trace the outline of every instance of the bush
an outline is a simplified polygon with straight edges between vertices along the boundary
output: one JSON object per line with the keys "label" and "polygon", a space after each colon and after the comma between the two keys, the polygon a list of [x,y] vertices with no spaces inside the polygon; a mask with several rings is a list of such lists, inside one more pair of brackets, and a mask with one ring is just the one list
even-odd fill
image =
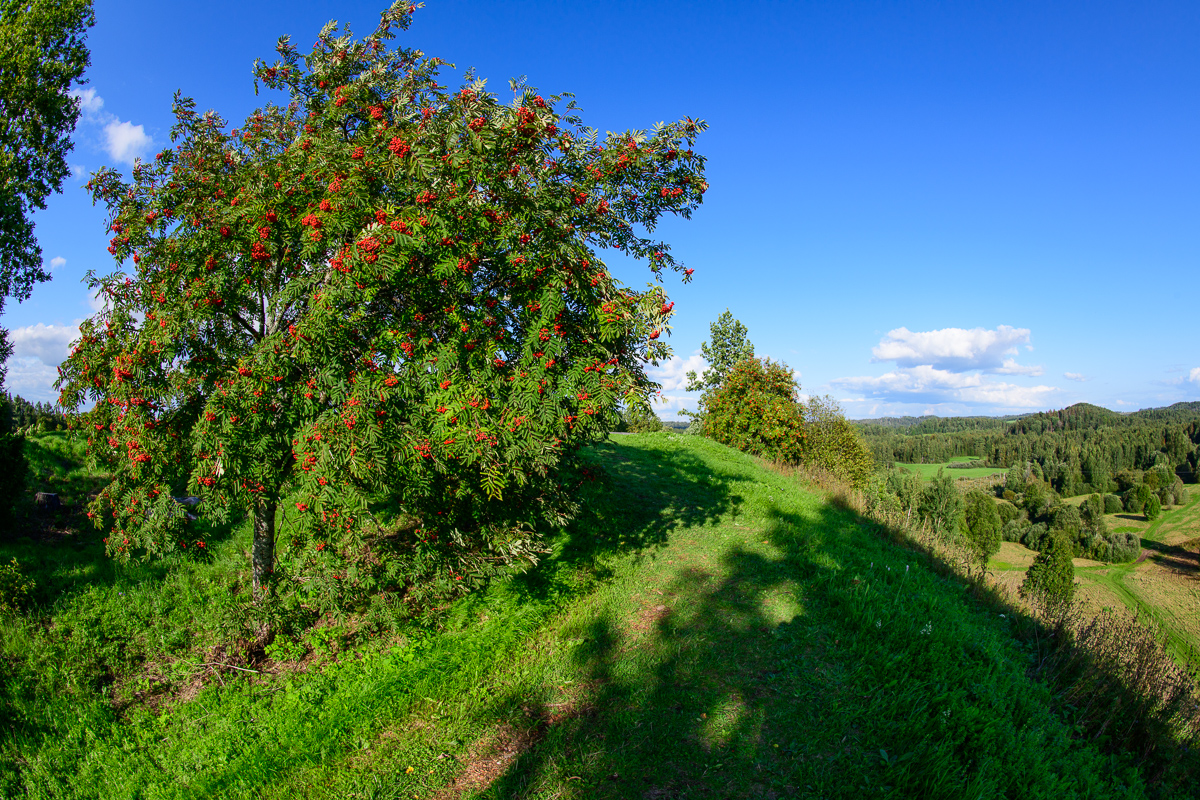
{"label": "bush", "polygon": [[804,463],[827,471],[856,487],[863,487],[874,471],[874,458],[855,427],[846,420],[841,408],[831,396],[811,398],[804,408],[806,438],[803,456]]}
{"label": "bush", "polygon": [[1159,517],[1162,511],[1161,503],[1156,496],[1152,495],[1144,506],[1144,513],[1147,520],[1153,520]]}
{"label": "bush", "polygon": [[1181,489],[1176,496],[1176,502],[1180,505],[1187,505],[1190,501],[1190,495],[1187,489]]}
{"label": "bush", "polygon": [[1173,493],[1168,489],[1163,489],[1158,492],[1158,498],[1161,506],[1164,507],[1175,505],[1175,498]]}
{"label": "bush", "polygon": [[1002,524],[1007,524],[1012,521],[1017,520],[1021,515],[1021,511],[1014,505],[1010,502],[1001,502],[995,505],[1001,520]]}
{"label": "bush", "polygon": [[799,463],[804,455],[805,427],[802,407],[797,400],[797,387],[792,370],[782,363],[765,359],[751,358],[738,363],[728,374],[724,383],[710,393],[706,407],[705,435],[716,441],[771,460],[793,464]]}
{"label": "bush", "polygon": [[1143,510],[1146,499],[1143,490],[1148,491],[1144,485],[1140,485],[1131,488],[1125,491],[1122,497],[1125,512],[1133,514],[1140,514]]}
{"label": "bush", "polygon": [[1022,538],[1021,543],[1031,550],[1040,551],[1044,548],[1048,534],[1048,529],[1045,523],[1036,523],[1025,529]]}
{"label": "bush", "polygon": [[989,557],[998,551],[1001,543],[1001,518],[991,497],[975,489],[967,495],[964,514],[966,542],[973,556],[973,563],[980,568],[985,567]]}
{"label": "bush", "polygon": [[1005,523],[1001,531],[1002,541],[1015,542],[1021,542],[1029,526],[1029,522],[1019,519],[1014,519]]}
{"label": "bush", "polygon": [[634,433],[640,433],[657,432],[663,430],[663,423],[648,404],[638,403],[633,403],[621,411],[619,430]]}
{"label": "bush", "polygon": [[1106,494],[1104,497],[1104,510],[1106,514],[1114,514],[1122,512],[1124,508],[1123,502],[1120,496],[1113,494]]}
{"label": "bush", "polygon": [[1141,540],[1136,534],[1128,533],[1115,533],[1110,535],[1109,542],[1111,546],[1110,558],[1111,562],[1127,562],[1136,560],[1141,551]]}
{"label": "bush", "polygon": [[1045,547],[1034,560],[1019,590],[1020,595],[1050,609],[1061,609],[1069,605],[1073,598],[1075,587],[1071,543],[1062,535],[1051,535]]}
{"label": "bush", "polygon": [[16,559],[14,557],[10,564],[0,565],[0,613],[17,613],[27,605],[35,585],[33,581],[25,577]]}

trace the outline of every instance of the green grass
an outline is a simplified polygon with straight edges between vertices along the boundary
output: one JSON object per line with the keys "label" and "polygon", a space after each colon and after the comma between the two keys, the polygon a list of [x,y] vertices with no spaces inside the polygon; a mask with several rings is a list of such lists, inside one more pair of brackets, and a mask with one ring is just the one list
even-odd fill
{"label": "green grass", "polygon": [[[216,643],[235,629],[238,611],[220,598],[239,569],[247,532],[240,528],[217,540],[207,562],[176,560],[119,570],[81,543],[62,564],[30,542],[23,545],[43,592],[36,614],[0,620],[1,681],[8,704],[0,707],[0,796],[73,798],[430,797],[454,783],[463,798],[724,797],[1143,797],[1141,778],[1122,761],[1074,738],[1050,691],[1027,678],[1031,656],[1004,620],[920,554],[893,543],[853,513],[836,508],[744,455],[699,438],[659,434],[621,437],[588,452],[610,475],[610,483],[585,487],[585,514],[554,540],[554,553],[536,571],[507,579],[453,605],[436,626],[412,627],[396,640],[338,645],[353,620],[335,621],[327,651],[304,671],[272,665],[273,675],[215,673],[202,667],[192,637]],[[114,704],[122,686],[172,670],[189,690],[163,703],[132,695]]]}
{"label": "green grass", "polygon": [[1004,469],[987,467],[983,468],[960,468],[950,469],[949,464],[956,462],[970,462],[978,459],[970,457],[954,457],[951,461],[934,464],[896,464],[900,468],[914,472],[919,475],[926,481],[937,476],[939,469],[945,469],[945,472],[953,478],[978,478],[1004,474]]}

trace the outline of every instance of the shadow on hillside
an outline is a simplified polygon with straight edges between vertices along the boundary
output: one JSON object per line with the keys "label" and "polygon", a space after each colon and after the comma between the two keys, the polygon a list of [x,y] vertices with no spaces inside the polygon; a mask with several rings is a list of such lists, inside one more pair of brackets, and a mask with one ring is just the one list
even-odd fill
{"label": "shadow on hillside", "polygon": [[[495,700],[497,725],[525,730],[509,767],[478,797],[511,798],[534,796],[664,798],[921,796],[954,797],[981,780],[976,758],[996,759],[982,750],[992,724],[981,718],[974,729],[958,729],[952,742],[922,732],[934,724],[926,720],[909,727],[909,719],[933,718],[941,689],[923,685],[923,675],[911,675],[917,694],[894,682],[904,667],[890,667],[874,681],[856,655],[872,642],[873,626],[849,622],[855,610],[843,606],[862,574],[889,586],[880,615],[901,617],[903,584],[898,571],[881,576],[883,554],[894,564],[922,562],[949,587],[943,592],[978,610],[978,626],[1034,624],[1028,620],[999,622],[990,601],[975,594],[937,557],[894,544],[873,521],[825,503],[809,516],[774,511],[760,533],[780,553],[776,558],[734,547],[715,557],[718,568],[680,567],[671,582],[628,619],[602,616],[576,632],[574,683],[569,687],[525,686]],[[607,453],[616,482],[631,489],[608,510],[594,509],[592,523],[612,522],[644,544],[658,545],[677,527],[712,521],[741,503],[726,477],[715,476],[699,459],[656,459],[648,452]],[[1052,783],[1059,766],[1025,752],[1006,768],[990,770],[990,792],[1015,797],[1033,779],[1022,770],[1050,770],[1040,778]],[[1017,730],[1029,698],[1004,698]],[[963,641],[956,657],[970,660],[984,657],[973,642]],[[997,702],[998,698],[969,696],[971,707]],[[1022,674],[1026,668],[1014,663],[1006,668]],[[1080,780],[1109,781],[1093,774]]]}
{"label": "shadow on hillside", "polygon": [[1200,541],[1194,540],[1177,545],[1173,545],[1142,538],[1141,543],[1144,553],[1148,554],[1156,563],[1178,575],[1194,579],[1200,579],[1200,551],[1196,548]]}

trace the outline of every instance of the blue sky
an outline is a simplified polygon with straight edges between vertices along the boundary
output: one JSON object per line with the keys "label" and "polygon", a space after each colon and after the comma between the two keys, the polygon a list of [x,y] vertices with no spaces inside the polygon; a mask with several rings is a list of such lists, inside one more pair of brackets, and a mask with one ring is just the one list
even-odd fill
{"label": "blue sky", "polygon": [[[1200,255],[1200,3],[623,2],[480,2],[429,0],[402,41],[465,68],[471,66],[504,98],[509,78],[524,75],[545,93],[573,91],[593,128],[622,131],[688,115],[711,124],[697,149],[708,157],[709,193],[692,221],[669,221],[659,229],[696,276],[692,285],[668,284],[677,312],[672,338],[677,357],[655,371],[664,388],[664,418],[696,403],[681,389],[711,322],[727,307],[747,325],[758,354],[784,360],[797,371],[804,393],[833,394],[852,417],[906,414],[993,414],[1060,408],[1083,400],[1122,411],[1200,399],[1200,319],[1195,312]],[[307,48],[324,22],[335,17],[365,35],[377,21],[381,3],[245,3],[170,4],[97,0],[85,109],[70,160],[84,176],[102,165],[124,167],[168,142],[171,96],[177,88],[236,124],[258,104],[249,71],[255,57],[269,58],[281,33]],[[30,399],[54,399],[51,383],[79,320],[93,311],[81,279],[88,269],[111,270],[102,210],[91,206],[79,177],[34,218],[54,278],[22,305],[10,300],[3,320],[16,346],[6,386]],[[650,279],[648,269],[610,258],[615,274],[638,286]]]}

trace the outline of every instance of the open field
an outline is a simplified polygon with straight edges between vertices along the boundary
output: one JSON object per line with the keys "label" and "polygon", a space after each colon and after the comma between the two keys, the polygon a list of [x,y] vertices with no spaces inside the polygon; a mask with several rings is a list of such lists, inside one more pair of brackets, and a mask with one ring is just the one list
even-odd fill
{"label": "open field", "polygon": [[[1151,522],[1139,515],[1115,514],[1105,517],[1110,530],[1135,533],[1142,538],[1143,555],[1137,563],[1103,564],[1082,559],[1074,559],[1078,585],[1077,596],[1086,607],[1098,610],[1106,607],[1136,610],[1160,624],[1178,658],[1200,664],[1200,497],[1185,507],[1172,506],[1158,519]],[[1019,544],[1006,542],[989,564],[994,580],[1015,592],[1036,554]]]}
{"label": "open field", "polygon": [[994,475],[1003,476],[1005,469],[987,467],[981,468],[966,468],[948,469],[949,465],[956,462],[969,462],[977,460],[973,457],[956,457],[947,462],[931,464],[927,463],[921,464],[896,464],[897,467],[919,474],[923,479],[928,480],[935,477],[940,469],[945,469],[947,474],[956,479],[963,478],[979,478]]}
{"label": "open field", "polygon": [[119,567],[106,560],[91,536],[0,546],[0,560],[17,550],[44,581],[38,607],[19,617],[0,617],[0,795],[39,798],[559,798],[1145,796],[1143,778],[1128,762],[1074,736],[1054,693],[1028,677],[1030,655],[1013,626],[929,557],[896,543],[869,522],[814,495],[745,455],[700,438],[663,434],[625,436],[590,450],[589,459],[609,477],[583,487],[584,515],[553,537],[553,552],[536,570],[503,580],[384,640],[352,636],[359,620],[330,618],[306,634],[307,653],[289,662],[264,654],[232,663],[233,642],[218,643],[226,585],[245,567],[246,525],[213,536],[208,559]]}

